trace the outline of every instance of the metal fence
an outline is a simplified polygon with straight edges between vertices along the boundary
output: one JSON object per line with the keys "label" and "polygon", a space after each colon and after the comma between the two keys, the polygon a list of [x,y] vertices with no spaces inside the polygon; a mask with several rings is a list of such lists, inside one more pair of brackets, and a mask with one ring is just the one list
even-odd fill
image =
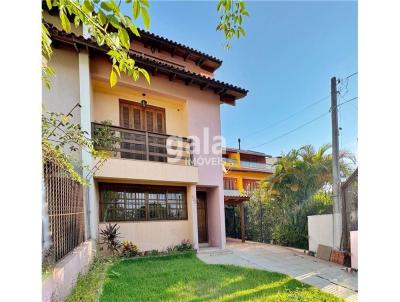
{"label": "metal fence", "polygon": [[358,169],[356,169],[352,175],[343,183],[342,182],[341,190],[343,206],[342,209],[343,210],[342,215],[343,235],[342,236],[342,247],[345,251],[350,249],[349,232],[358,230]]}
{"label": "metal fence", "polygon": [[44,165],[43,170],[45,201],[47,205],[48,222],[50,238],[52,245],[51,250],[55,261],[58,261],[71,251],[82,242],[84,241],[84,217],[83,194],[83,187],[77,182],[71,179],[69,175],[64,169],[53,162],[47,161]]}
{"label": "metal fence", "polygon": [[[245,239],[258,242],[270,243],[272,238],[271,227],[272,222],[265,205],[259,202],[253,201],[246,201],[244,204]],[[240,211],[238,205],[225,205],[225,217],[226,237],[241,239],[240,224]]]}

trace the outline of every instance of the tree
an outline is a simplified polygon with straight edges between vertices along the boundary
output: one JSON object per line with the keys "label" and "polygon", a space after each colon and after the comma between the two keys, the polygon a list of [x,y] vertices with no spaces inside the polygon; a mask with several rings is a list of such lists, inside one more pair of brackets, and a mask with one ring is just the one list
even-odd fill
{"label": "tree", "polygon": [[[283,156],[275,165],[275,171],[272,177],[262,183],[256,192],[254,197],[265,204],[269,219],[273,221],[271,233],[274,240],[280,244],[289,245],[303,248],[307,248],[307,215],[332,213],[331,181],[332,177],[332,155],[327,153],[331,146],[327,144],[322,146],[317,150],[309,144],[298,149],[294,149]],[[340,157],[340,164],[342,175],[348,175],[352,172],[349,163],[349,159],[352,163],[355,159],[349,152],[341,152]]]}

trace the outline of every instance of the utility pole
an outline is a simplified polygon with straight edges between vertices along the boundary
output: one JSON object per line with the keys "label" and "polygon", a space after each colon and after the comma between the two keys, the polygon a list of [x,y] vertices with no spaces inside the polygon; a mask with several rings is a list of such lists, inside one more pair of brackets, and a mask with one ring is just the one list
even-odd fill
{"label": "utility pole", "polygon": [[339,131],[338,127],[337,104],[337,82],[336,77],[331,77],[331,109],[332,131],[332,164],[333,186],[333,248],[340,250],[341,246],[342,228],[342,218],[341,214],[342,210],[341,193],[340,191],[341,187],[340,173],[339,162]]}

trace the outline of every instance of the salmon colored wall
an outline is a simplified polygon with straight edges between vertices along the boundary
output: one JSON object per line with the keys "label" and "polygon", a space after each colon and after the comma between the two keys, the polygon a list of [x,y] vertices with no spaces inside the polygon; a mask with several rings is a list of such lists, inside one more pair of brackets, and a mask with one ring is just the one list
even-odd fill
{"label": "salmon colored wall", "polygon": [[148,93],[143,98],[141,91],[135,87],[117,86],[116,88],[110,89],[109,83],[104,81],[94,80],[92,81],[93,87],[93,121],[100,122],[106,120],[112,120],[113,125],[120,126],[119,109],[119,100],[120,98],[139,103],[144,99],[147,101],[148,105],[151,105],[164,108],[166,112],[166,133],[168,134],[187,137],[188,133],[187,116],[186,103],[181,100],[177,100],[156,94]]}
{"label": "salmon colored wall", "polygon": [[[193,211],[192,207],[193,203],[191,202],[192,198],[191,186],[187,186],[186,200],[188,209],[188,220],[170,221],[153,221],[131,222],[118,222],[119,227],[120,225],[121,240],[129,240],[136,244],[141,251],[148,251],[153,249],[164,250],[171,245],[175,245],[180,243],[185,239],[189,239],[193,244],[193,227],[192,223]],[[104,227],[105,223],[99,223],[99,231]]]}

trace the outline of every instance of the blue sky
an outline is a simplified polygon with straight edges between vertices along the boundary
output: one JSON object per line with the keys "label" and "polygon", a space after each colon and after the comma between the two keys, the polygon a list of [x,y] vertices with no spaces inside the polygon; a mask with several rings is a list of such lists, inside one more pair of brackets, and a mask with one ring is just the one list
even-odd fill
{"label": "blue sky", "polygon": [[[226,138],[228,146],[236,147],[238,136],[242,141],[242,148],[251,148],[274,156],[306,144],[321,145],[331,141],[331,122],[328,114],[292,133],[276,139],[323,114],[329,110],[330,102],[329,97],[281,123],[276,123],[329,95],[331,76],[343,78],[357,71],[357,3],[348,1],[325,2],[327,1],[294,2],[282,1],[252,1],[247,3],[250,16],[244,24],[247,34],[245,38],[233,42],[232,49],[226,50],[223,46],[224,39],[222,33],[215,31],[218,16],[215,7],[215,2],[207,1],[159,1],[151,3],[150,13],[151,19],[151,31],[215,56],[223,60],[223,64],[216,73],[216,78],[249,89],[248,97],[238,101],[236,106],[223,105],[221,109],[222,133]],[[357,153],[357,101],[352,101],[340,107],[341,147]],[[347,94],[339,98],[339,103],[357,96],[357,76],[353,76],[347,82]]]}

